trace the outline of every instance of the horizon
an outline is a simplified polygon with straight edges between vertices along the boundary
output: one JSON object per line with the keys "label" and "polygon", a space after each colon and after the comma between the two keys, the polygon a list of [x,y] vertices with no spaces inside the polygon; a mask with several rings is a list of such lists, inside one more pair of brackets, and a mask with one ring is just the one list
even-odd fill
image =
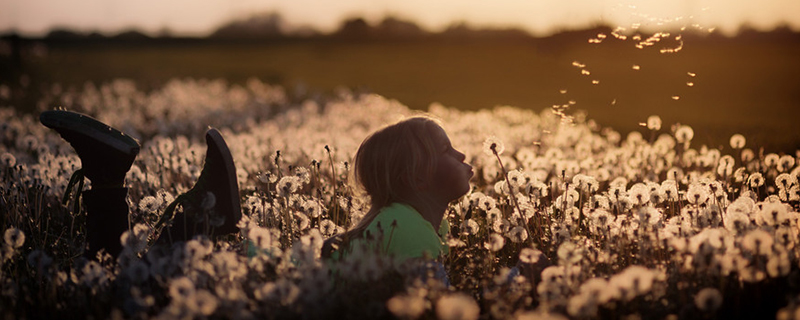
{"label": "horizon", "polygon": [[287,30],[312,29],[324,34],[333,33],[348,19],[361,18],[373,25],[387,17],[412,22],[427,32],[436,33],[456,24],[465,24],[476,29],[520,29],[534,36],[545,36],[565,31],[591,28],[599,25],[656,31],[683,28],[718,32],[730,36],[744,29],[770,31],[779,28],[787,28],[795,32],[800,32],[800,15],[791,14],[800,11],[800,2],[773,0],[756,4],[744,1],[728,2],[717,0],[654,1],[617,2],[572,0],[554,4],[537,1],[510,1],[488,4],[477,1],[441,1],[434,4],[420,1],[399,2],[387,0],[375,3],[365,0],[345,0],[335,3],[320,2],[315,0],[257,2],[250,0],[231,1],[207,0],[198,3],[178,0],[165,3],[153,0],[135,2],[87,0],[66,3],[50,0],[0,0],[0,32],[33,37],[42,36],[54,30],[69,30],[81,33],[97,32],[106,36],[134,30],[152,36],[164,34],[199,37],[208,36],[224,25],[259,15],[276,13],[281,16]]}

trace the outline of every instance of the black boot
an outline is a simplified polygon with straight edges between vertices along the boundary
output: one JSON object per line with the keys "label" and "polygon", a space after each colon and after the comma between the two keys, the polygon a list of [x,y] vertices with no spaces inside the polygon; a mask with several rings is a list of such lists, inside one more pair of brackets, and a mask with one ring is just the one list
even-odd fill
{"label": "black boot", "polygon": [[[156,229],[160,228],[171,218],[171,227],[163,232],[160,238],[168,237],[173,241],[186,241],[199,234],[204,234],[212,237],[235,233],[239,231],[237,224],[241,218],[240,203],[236,170],[232,156],[223,138],[218,130],[211,128],[206,132],[207,152],[204,166],[197,181],[191,190],[178,196],[167,208]],[[183,211],[175,211],[178,205],[182,205]]]}

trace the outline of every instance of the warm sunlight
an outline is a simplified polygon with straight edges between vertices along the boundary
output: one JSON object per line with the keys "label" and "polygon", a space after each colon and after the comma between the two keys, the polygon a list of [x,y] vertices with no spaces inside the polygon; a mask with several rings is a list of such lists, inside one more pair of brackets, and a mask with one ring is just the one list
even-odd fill
{"label": "warm sunlight", "polygon": [[41,34],[53,27],[68,27],[88,31],[118,32],[125,29],[138,28],[149,33],[167,29],[184,35],[203,35],[228,20],[268,11],[280,12],[293,26],[309,26],[325,31],[332,31],[345,18],[359,15],[376,21],[387,15],[394,15],[414,21],[435,31],[462,20],[478,26],[515,26],[524,28],[535,34],[545,34],[564,28],[580,28],[600,22],[622,26],[637,24],[653,28],[698,25],[705,28],[716,28],[727,33],[735,32],[743,24],[760,29],[767,29],[786,24],[796,30],[800,27],[800,2],[779,0],[757,1],[690,0],[678,1],[631,1],[583,0],[549,1],[505,0],[497,1],[459,0],[425,1],[421,0],[399,1],[344,0],[338,1],[303,0],[258,1],[252,0],[227,1],[223,0],[175,1],[146,0],[140,1],[94,0],[61,1],[55,0],[1,0],[0,5],[0,30],[16,30],[26,33]]}

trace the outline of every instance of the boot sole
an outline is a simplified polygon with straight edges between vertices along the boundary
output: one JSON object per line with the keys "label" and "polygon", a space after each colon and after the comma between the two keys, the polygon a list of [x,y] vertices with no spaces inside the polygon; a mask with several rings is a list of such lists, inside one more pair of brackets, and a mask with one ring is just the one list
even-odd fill
{"label": "boot sole", "polygon": [[51,110],[40,113],[40,122],[44,125],[57,131],[61,130],[65,130],[81,134],[98,141],[126,155],[134,156],[138,154],[140,147],[137,141],[133,138],[89,116],[69,111],[59,110]]}

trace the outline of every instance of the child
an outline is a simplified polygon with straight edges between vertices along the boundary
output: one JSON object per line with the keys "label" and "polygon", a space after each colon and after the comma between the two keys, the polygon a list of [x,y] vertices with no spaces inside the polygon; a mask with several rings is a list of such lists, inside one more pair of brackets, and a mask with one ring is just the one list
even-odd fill
{"label": "child", "polygon": [[464,162],[465,155],[453,148],[447,135],[438,123],[428,117],[413,117],[381,129],[364,140],[358,150],[355,159],[355,177],[370,198],[371,208],[362,220],[344,235],[328,239],[323,247],[323,255],[337,259],[351,249],[354,244],[372,235],[382,234],[381,248],[385,254],[402,259],[439,259],[448,253],[448,247],[442,238],[449,231],[447,221],[443,219],[449,203],[466,194],[470,188],[469,181],[473,174],[472,167]]}
{"label": "child", "polygon": [[[72,184],[77,183],[81,188],[84,176],[92,182],[91,190],[79,191],[85,201],[87,227],[88,257],[94,257],[101,249],[114,256],[118,256],[122,249],[120,237],[128,228],[128,206],[126,200],[128,189],[124,187],[124,179],[140,149],[138,141],[91,117],[70,111],[56,110],[43,112],[40,116],[40,123],[55,130],[73,147],[80,159],[82,168],[76,172],[70,180],[69,193]],[[168,207],[160,226],[172,219],[172,225],[161,233],[159,242],[187,240],[198,234],[217,236],[239,232],[236,226],[241,217],[237,180],[231,153],[218,130],[210,128],[205,135],[208,148],[203,169],[196,183],[190,191],[177,197]],[[176,205],[182,205],[184,210],[173,215]]]}

